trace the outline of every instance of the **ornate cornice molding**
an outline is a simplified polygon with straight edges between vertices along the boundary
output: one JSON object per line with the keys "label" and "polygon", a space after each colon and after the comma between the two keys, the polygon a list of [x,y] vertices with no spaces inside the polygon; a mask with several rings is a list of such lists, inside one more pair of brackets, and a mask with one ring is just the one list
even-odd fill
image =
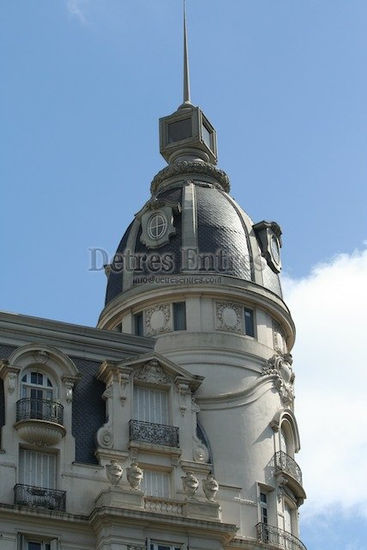
{"label": "ornate cornice molding", "polygon": [[169,165],[160,171],[153,179],[151,185],[151,190],[152,194],[155,194],[161,186],[164,181],[176,175],[184,175],[203,174],[212,177],[225,192],[229,192],[230,188],[230,183],[228,175],[224,171],[217,168],[212,164],[204,161],[177,161]]}

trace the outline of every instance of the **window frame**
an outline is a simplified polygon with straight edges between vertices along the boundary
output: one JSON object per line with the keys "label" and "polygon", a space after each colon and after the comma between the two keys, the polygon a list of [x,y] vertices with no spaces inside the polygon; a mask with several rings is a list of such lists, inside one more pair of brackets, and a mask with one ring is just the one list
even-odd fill
{"label": "window frame", "polygon": [[[53,376],[41,366],[37,365],[33,365],[24,369],[21,373],[19,379],[19,399],[28,398],[32,399],[31,395],[26,395],[27,390],[32,390],[37,390],[42,391],[42,398],[38,399],[43,399],[51,401],[56,401],[58,397],[59,389],[57,384],[56,384]],[[27,380],[23,381],[24,377],[32,377],[32,374],[39,374],[43,376],[43,378],[50,382],[51,386],[47,384],[41,384],[33,383]],[[51,397],[46,397],[48,391],[49,393],[50,391]]]}
{"label": "window frame", "polygon": [[169,549],[170,550],[182,550],[182,544],[173,543],[161,541],[149,541],[149,550],[159,550],[162,548],[165,550]]}
{"label": "window frame", "polygon": [[[256,314],[255,309],[247,306],[243,306],[243,319],[244,335],[251,338],[255,339],[257,338],[256,321]],[[252,331],[251,329],[252,334],[249,334],[247,330],[246,323],[246,313],[250,313],[251,315]]]}
{"label": "window frame", "polygon": [[[173,331],[186,331],[187,329],[187,318],[186,301],[184,300],[180,300],[182,301],[172,302],[172,311],[173,327]],[[184,316],[183,314],[184,322],[184,328],[177,328],[177,324],[176,322],[177,320],[176,311],[175,311],[178,305],[183,305],[183,310]]]}
{"label": "window frame", "polygon": [[18,533],[18,548],[21,550],[29,550],[29,544],[31,543],[36,544],[40,544],[40,550],[58,550],[59,546],[59,539],[56,537],[45,536],[32,534],[28,534]]}
{"label": "window frame", "polygon": [[[145,496],[155,499],[161,499],[163,500],[168,499],[172,499],[173,489],[172,470],[168,470],[159,468],[154,468],[154,465],[150,464],[142,464],[143,470],[144,468],[144,473],[145,477],[143,479],[142,489]],[[168,484],[168,495],[156,495],[150,494],[144,491],[144,487],[144,482],[147,478],[146,474],[149,473],[158,473],[163,474],[167,476]]]}
{"label": "window frame", "polygon": [[[144,312],[143,310],[133,314],[133,334],[137,336],[144,336]],[[137,329],[141,319],[141,334]]]}

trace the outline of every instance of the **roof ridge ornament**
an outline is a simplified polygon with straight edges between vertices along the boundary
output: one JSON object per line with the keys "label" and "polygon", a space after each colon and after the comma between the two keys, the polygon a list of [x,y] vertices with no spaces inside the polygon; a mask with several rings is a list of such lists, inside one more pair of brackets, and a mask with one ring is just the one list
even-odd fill
{"label": "roof ridge ornament", "polygon": [[188,49],[187,27],[186,8],[186,0],[183,0],[183,14],[184,48],[184,53],[183,90],[183,105],[191,105],[190,80],[189,62]]}

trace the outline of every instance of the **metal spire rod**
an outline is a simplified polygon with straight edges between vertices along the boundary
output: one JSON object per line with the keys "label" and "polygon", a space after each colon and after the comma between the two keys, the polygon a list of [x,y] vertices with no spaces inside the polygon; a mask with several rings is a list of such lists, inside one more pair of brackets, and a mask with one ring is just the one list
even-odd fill
{"label": "metal spire rod", "polygon": [[190,88],[189,60],[188,55],[188,45],[187,34],[186,11],[186,0],[183,0],[184,22],[184,68],[183,91],[183,97],[184,103],[191,103]]}

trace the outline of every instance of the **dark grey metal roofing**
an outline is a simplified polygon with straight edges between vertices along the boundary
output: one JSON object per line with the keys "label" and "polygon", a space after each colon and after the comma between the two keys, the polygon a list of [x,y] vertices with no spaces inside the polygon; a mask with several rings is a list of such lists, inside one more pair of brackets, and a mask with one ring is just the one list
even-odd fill
{"label": "dark grey metal roofing", "polygon": [[72,414],[72,433],[75,439],[76,462],[94,464],[98,463],[95,455],[96,447],[96,434],[98,430],[105,422],[105,402],[102,397],[105,388],[105,384],[96,379],[96,374],[101,363],[89,360],[71,357],[81,374],[81,378],[75,388],[73,393]]}
{"label": "dark grey metal roofing", "polygon": [[[241,209],[228,194],[216,186],[195,180],[195,203],[193,207],[193,215],[196,216],[198,253],[202,255],[209,254],[216,254],[219,250],[230,259],[227,270],[218,272],[222,275],[228,275],[242,280],[255,281],[253,270],[253,256],[262,254],[255,241],[256,252],[249,244],[249,234],[253,232],[251,220],[241,214]],[[139,229],[131,252],[142,254],[156,252],[162,255],[168,253],[175,257],[175,266],[172,273],[176,274],[182,272],[181,255],[183,246],[182,235],[188,229],[182,227],[182,213],[174,213],[174,226],[177,233],[171,237],[168,243],[153,251],[140,241],[141,227]],[[105,304],[107,304],[122,292],[124,275],[121,270],[119,273],[111,273],[108,279]],[[281,289],[278,275],[266,265],[263,269],[262,280],[263,286],[281,296]],[[156,197],[173,203],[182,203],[182,191],[186,182],[183,182],[170,189],[163,189]],[[132,225],[131,223],[117,249],[117,253],[124,254]],[[147,275],[146,271],[142,272],[134,272],[134,277]]]}

